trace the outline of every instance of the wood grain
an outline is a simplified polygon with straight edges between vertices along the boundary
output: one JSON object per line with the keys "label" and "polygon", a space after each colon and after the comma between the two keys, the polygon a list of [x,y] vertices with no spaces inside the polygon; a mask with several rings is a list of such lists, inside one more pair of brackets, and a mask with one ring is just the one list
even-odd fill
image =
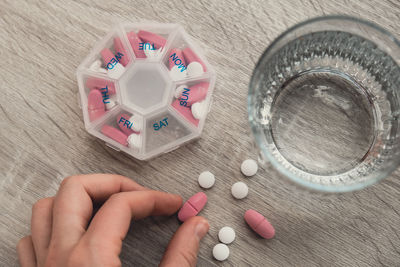
{"label": "wood grain", "polygon": [[[247,87],[252,70],[258,58],[269,43],[288,27],[305,19],[321,15],[342,13],[368,19],[386,28],[399,38],[400,20],[400,2],[391,0],[357,1],[336,1],[316,0],[300,1],[176,1],[63,1],[23,1],[1,0],[0,5],[0,76],[2,96],[1,106],[0,157],[0,266],[17,266],[16,244],[19,239],[30,232],[31,205],[40,198],[54,195],[63,177],[79,173],[117,173],[127,176],[148,187],[181,194],[185,199],[200,190],[197,181],[198,174],[205,170],[213,171],[217,180],[216,185],[207,192],[209,202],[202,215],[210,220],[211,229],[201,245],[198,266],[400,266],[400,170],[379,184],[358,192],[336,195],[311,194],[297,189],[269,165],[251,179],[244,178],[239,171],[240,162],[248,157],[256,158],[247,121],[246,103]],[[101,141],[89,135],[84,129],[81,112],[76,99],[78,89],[75,73],[77,67],[97,40],[106,34],[114,24],[123,21],[152,21],[181,23],[194,38],[201,41],[211,64],[216,68],[218,76],[213,105],[201,139],[172,152],[147,162],[141,162],[107,148]],[[176,217],[166,218],[149,218],[134,224],[125,241],[121,257],[124,266],[156,266],[170,238],[179,226]],[[242,217],[245,210],[252,207],[265,214],[276,227],[277,234],[274,240],[268,241],[259,239],[245,224]],[[217,231],[226,224],[236,229],[237,239],[230,247],[232,256],[221,264],[212,259],[211,250],[217,242]],[[246,181],[250,188],[249,197],[241,201],[234,201],[229,193],[231,184],[239,180]]]}

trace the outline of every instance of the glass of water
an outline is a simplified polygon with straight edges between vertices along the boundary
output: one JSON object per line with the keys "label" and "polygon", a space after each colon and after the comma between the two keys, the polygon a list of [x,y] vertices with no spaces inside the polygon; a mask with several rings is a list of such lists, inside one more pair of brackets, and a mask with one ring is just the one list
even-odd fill
{"label": "glass of water", "polygon": [[400,163],[400,131],[399,126],[400,104],[400,42],[391,34],[373,23],[350,17],[332,16],[312,19],[292,27],[276,39],[266,50],[257,64],[252,76],[249,88],[248,103],[249,120],[257,144],[263,157],[288,178],[311,189],[330,192],[341,192],[359,189],[372,184],[389,175]]}

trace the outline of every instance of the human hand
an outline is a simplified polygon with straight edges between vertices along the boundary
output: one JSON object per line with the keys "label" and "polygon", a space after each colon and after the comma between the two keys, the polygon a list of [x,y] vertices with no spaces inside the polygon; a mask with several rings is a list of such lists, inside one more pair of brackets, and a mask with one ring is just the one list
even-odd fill
{"label": "human hand", "polygon": [[[31,230],[31,235],[21,239],[17,246],[18,256],[22,267],[44,266],[48,267],[105,266],[121,266],[119,255],[121,251],[122,242],[128,231],[131,219],[136,220],[155,215],[172,215],[182,206],[182,200],[180,196],[148,189],[123,176],[107,174],[86,175],[72,176],[63,180],[55,197],[41,199],[32,207]],[[201,217],[197,216],[186,221],[179,228],[171,240],[159,266],[195,266],[200,241],[205,235],[209,228],[207,220]],[[104,203],[93,217],[93,205]]]}

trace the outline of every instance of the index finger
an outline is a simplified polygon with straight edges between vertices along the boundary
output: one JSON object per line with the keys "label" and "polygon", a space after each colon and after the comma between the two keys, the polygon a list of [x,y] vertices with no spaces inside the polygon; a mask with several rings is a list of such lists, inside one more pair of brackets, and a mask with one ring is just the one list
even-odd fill
{"label": "index finger", "polygon": [[97,249],[104,249],[104,251],[100,251],[98,255],[108,255],[111,257],[119,255],[123,241],[129,229],[130,223],[132,219],[136,220],[155,215],[172,215],[182,206],[182,198],[178,195],[157,191],[137,191],[135,192],[126,192],[117,194],[111,197],[100,209],[93,218],[87,231],[82,238],[82,244],[89,244],[99,246]]}
{"label": "index finger", "polygon": [[126,177],[118,175],[106,174],[92,174],[90,175],[73,176],[64,179],[54,200],[52,234],[50,244],[50,249],[54,249],[57,254],[62,255],[68,255],[68,251],[77,243],[86,230],[89,221],[92,215],[93,209],[93,201],[104,201],[112,195],[121,192],[143,190],[149,190]]}

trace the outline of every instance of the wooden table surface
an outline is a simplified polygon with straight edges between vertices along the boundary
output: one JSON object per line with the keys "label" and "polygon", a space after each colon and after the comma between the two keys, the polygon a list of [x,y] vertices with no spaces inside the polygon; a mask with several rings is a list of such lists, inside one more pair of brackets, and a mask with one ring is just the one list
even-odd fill
{"label": "wooden table surface", "polygon": [[[299,2],[291,1],[167,1],[52,1],[48,0],[28,1],[0,0],[0,79],[1,83],[0,202],[0,266],[17,266],[16,242],[30,231],[31,205],[40,198],[54,195],[63,177],[80,173],[116,173],[127,176],[148,187],[180,194],[186,199],[200,190],[197,179],[199,173],[208,169],[216,175],[216,185],[206,192],[210,200],[201,214],[210,220],[211,229],[201,245],[197,266],[400,266],[400,170],[379,184],[358,192],[336,195],[309,194],[295,187],[270,166],[266,166],[253,178],[244,178],[239,171],[240,163],[248,157],[257,158],[247,121],[246,100],[249,79],[255,64],[264,49],[286,28],[306,19],[321,15],[342,13],[368,19],[386,28],[399,38],[400,24],[400,2],[396,0],[356,1],[339,1],[311,0]],[[147,162],[142,162],[112,150],[85,131],[81,111],[77,103],[78,88],[75,74],[77,67],[98,39],[104,36],[114,24],[123,21],[151,21],[180,23],[196,39],[200,40],[210,62],[215,68],[218,75],[213,104],[201,139]],[[121,258],[124,266],[156,266],[170,238],[179,226],[176,216],[167,218],[149,218],[133,224],[124,243]],[[245,224],[242,213],[249,208],[255,208],[268,217],[277,230],[276,238],[270,241],[259,239]],[[236,229],[237,239],[230,245],[231,255],[227,261],[220,263],[212,259],[212,248],[217,242],[217,231],[226,224]],[[232,200],[230,188],[235,181],[245,181],[250,187],[249,197],[240,201]]]}

